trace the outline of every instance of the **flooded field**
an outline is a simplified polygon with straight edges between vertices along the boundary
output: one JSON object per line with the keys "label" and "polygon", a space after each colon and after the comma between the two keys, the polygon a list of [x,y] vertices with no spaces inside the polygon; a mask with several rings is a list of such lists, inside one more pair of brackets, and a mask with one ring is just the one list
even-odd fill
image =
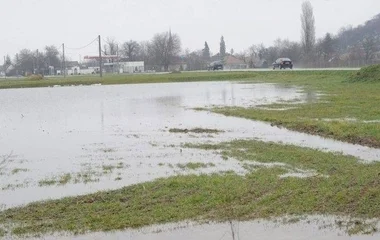
{"label": "flooded field", "polygon": [[[254,106],[286,101],[307,101],[311,96],[298,88],[286,88],[273,84],[239,84],[210,82],[212,83],[186,83],[98,86],[2,90],[0,97],[0,121],[1,127],[0,136],[1,154],[6,161],[3,164],[0,177],[1,181],[0,204],[10,207],[34,201],[88,193],[106,189],[114,189],[128,185],[147,181],[180,173],[206,173],[224,171],[244,172],[240,162],[232,160],[224,161],[218,155],[203,151],[180,148],[182,143],[190,143],[220,142],[236,139],[255,139],[293,144],[352,155],[368,161],[379,160],[380,150],[337,142],[273,127],[264,123],[191,110],[196,107],[223,106]],[[197,127],[219,129],[225,132],[214,134],[182,134],[168,132],[171,128],[189,129]],[[207,167],[196,169],[186,169],[177,165],[191,162],[205,163]],[[213,163],[212,167],[206,163]]]}
{"label": "flooded field", "polygon": [[[245,174],[244,162],[233,159],[226,159],[213,152],[182,147],[186,143],[216,143],[238,139],[254,139],[284,143],[351,155],[368,162],[380,160],[380,150],[344,143],[273,127],[266,123],[231,117],[226,117],[204,111],[196,111],[192,108],[219,106],[235,106],[250,107],[289,101],[300,102],[315,101],[319,96],[315,93],[308,93],[297,87],[283,87],[279,85],[258,83],[244,84],[225,82],[208,82],[206,83],[184,83],[65,87],[1,90],[0,99],[0,195],[0,206],[4,209],[37,201],[91,193],[101,190],[117,189],[126,186],[180,174],[205,174],[231,171],[241,174]],[[206,228],[212,239],[216,239],[226,227],[222,225],[211,225]],[[184,230],[185,235],[197,238],[196,232],[203,233],[207,231],[201,226]],[[159,233],[155,239],[177,239],[176,230],[169,233],[165,232]],[[294,177],[313,176],[311,172],[301,172],[297,170],[282,177]],[[246,223],[241,223],[242,236],[248,236],[250,225]],[[116,234],[109,239],[124,239],[125,235]],[[204,129],[213,129],[216,131],[190,131],[195,128]],[[140,236],[133,239],[150,239],[149,234]],[[310,234],[310,226],[305,228],[304,234]]]}

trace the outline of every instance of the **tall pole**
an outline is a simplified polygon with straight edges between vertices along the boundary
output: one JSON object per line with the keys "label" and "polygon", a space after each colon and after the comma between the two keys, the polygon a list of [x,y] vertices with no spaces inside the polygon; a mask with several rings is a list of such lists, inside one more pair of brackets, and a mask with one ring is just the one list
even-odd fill
{"label": "tall pole", "polygon": [[4,76],[6,79],[6,56],[4,56],[4,63],[3,67],[4,71]]}
{"label": "tall pole", "polygon": [[65,56],[65,46],[63,42],[62,46],[63,50],[63,66],[64,78],[66,78],[66,71]]}
{"label": "tall pole", "polygon": [[99,48],[99,63],[100,75],[101,79],[103,75],[103,68],[102,70],[103,66],[102,61],[101,44],[101,37],[99,34],[98,38]]}
{"label": "tall pole", "polygon": [[37,48],[36,55],[37,55],[36,62],[37,74],[39,74],[39,59],[38,61],[39,57],[39,51]]}
{"label": "tall pole", "polygon": [[119,59],[119,44],[117,44],[117,73],[120,74],[120,70]]}

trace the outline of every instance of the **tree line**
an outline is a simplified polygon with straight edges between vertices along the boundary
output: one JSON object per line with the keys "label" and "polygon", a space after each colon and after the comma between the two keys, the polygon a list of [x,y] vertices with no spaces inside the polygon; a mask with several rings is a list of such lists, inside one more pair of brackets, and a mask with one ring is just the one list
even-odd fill
{"label": "tree line", "polygon": [[[226,56],[232,56],[247,64],[249,68],[262,67],[267,67],[279,57],[289,57],[297,66],[312,66],[319,61],[327,64],[336,61],[342,62],[346,61],[361,60],[368,62],[376,58],[376,54],[379,50],[380,36],[380,14],[364,24],[355,28],[351,27],[342,28],[336,35],[328,33],[320,39],[316,38],[315,27],[316,21],[311,3],[305,0],[301,5],[302,12],[300,17],[301,27],[301,36],[300,41],[292,41],[280,38],[276,40],[273,45],[268,47],[263,44],[254,44],[241,52],[235,53],[233,47],[228,53],[225,38],[221,35],[219,50],[216,54],[212,54],[206,40],[200,49],[193,51],[182,49],[181,40],[179,35],[170,31],[155,34],[151,40],[138,42],[133,39],[120,44],[114,38],[107,38],[102,48],[103,55],[117,55],[127,61],[144,61],[147,70],[168,71],[170,66],[174,64],[187,66],[187,70],[197,70],[204,69],[210,61],[225,60]],[[7,55],[4,60],[3,69],[12,69],[7,73],[12,75],[38,72],[47,73],[50,65],[56,69],[62,68],[62,55],[56,46],[47,46],[41,51],[34,51],[27,49],[23,49],[12,58]],[[97,65],[97,61],[91,64]]]}

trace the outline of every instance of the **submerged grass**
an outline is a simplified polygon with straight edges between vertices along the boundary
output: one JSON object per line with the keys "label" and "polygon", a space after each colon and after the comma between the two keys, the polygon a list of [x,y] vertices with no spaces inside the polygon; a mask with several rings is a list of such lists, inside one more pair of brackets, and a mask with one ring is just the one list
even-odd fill
{"label": "submerged grass", "polygon": [[23,172],[27,172],[28,170],[29,169],[20,168],[17,168],[13,169],[11,173],[13,174],[11,175],[19,174],[17,173]]}
{"label": "submerged grass", "polygon": [[170,131],[168,132],[173,133],[206,133],[211,134],[220,133],[224,132],[224,131],[216,129],[201,128],[185,129],[173,128],[168,130]]}
{"label": "submerged grass", "polygon": [[186,145],[190,147],[222,152],[225,156],[241,160],[267,163],[280,162],[302,169],[310,169],[328,177],[314,177],[303,179],[293,177],[281,178],[279,176],[286,173],[286,169],[278,167],[260,168],[243,176],[231,172],[222,174],[178,176],[135,185],[112,191],[106,191],[88,195],[41,202],[0,212],[0,225],[12,226],[10,230],[14,235],[35,234],[67,231],[75,233],[82,233],[86,231],[107,231],[186,220],[247,220],[270,217],[295,216],[309,214],[346,216],[367,219],[380,217],[380,163],[362,164],[355,158],[332,153],[327,153],[300,147],[253,141],[235,141],[214,145]]}
{"label": "submerged grass", "polygon": [[176,166],[181,169],[198,170],[196,169],[204,168],[213,167],[216,165],[213,163],[207,163],[193,162],[189,162],[191,163],[183,164],[177,164]]}

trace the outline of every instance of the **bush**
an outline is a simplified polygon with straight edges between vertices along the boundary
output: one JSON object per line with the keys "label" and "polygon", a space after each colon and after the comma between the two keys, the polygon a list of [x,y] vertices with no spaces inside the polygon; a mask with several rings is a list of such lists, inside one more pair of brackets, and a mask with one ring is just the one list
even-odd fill
{"label": "bush", "polygon": [[31,80],[42,80],[43,78],[43,76],[41,74],[35,75],[34,74],[27,77]]}
{"label": "bush", "polygon": [[181,71],[175,70],[170,73],[174,74],[178,74],[182,72]]}
{"label": "bush", "polygon": [[351,75],[349,79],[350,82],[370,82],[379,81],[380,83],[380,64],[376,65],[373,65],[361,68],[359,71]]}

